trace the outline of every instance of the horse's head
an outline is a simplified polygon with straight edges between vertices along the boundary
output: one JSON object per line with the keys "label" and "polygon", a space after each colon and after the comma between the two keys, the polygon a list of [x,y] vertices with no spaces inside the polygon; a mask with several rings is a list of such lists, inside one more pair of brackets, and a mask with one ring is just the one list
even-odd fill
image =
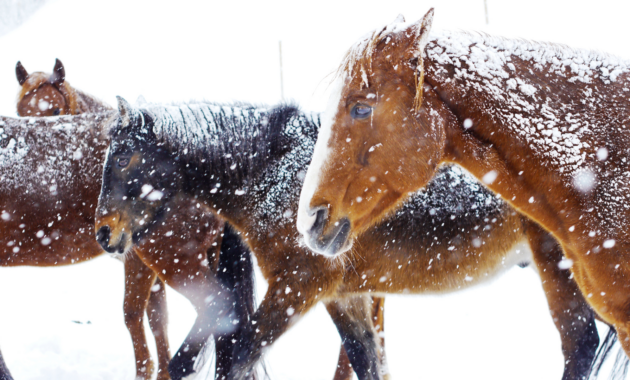
{"label": "horse's head", "polygon": [[49,116],[75,114],[76,106],[72,89],[65,83],[65,71],[62,63],[57,58],[52,74],[46,74],[42,72],[36,72],[29,74],[19,60],[16,66],[16,73],[17,79],[21,87],[18,97],[17,110],[19,116]]}
{"label": "horse's head", "polygon": [[[433,14],[432,8],[420,21],[405,25],[401,16],[392,24],[377,30],[351,48],[344,59],[337,76],[333,94],[323,119],[313,158],[307,173],[301,195],[297,222],[299,231],[304,235],[306,244],[313,250],[324,255],[335,255],[351,248],[353,239],[393,208],[412,190],[409,184],[427,183],[435,173],[445,139],[443,128],[417,118],[423,98],[423,52],[428,40]],[[427,169],[417,171],[419,163]]]}
{"label": "horse's head", "polygon": [[95,225],[97,240],[104,249],[111,253],[125,253],[142,239],[162,218],[181,181],[175,159],[158,143],[152,127],[154,122],[149,113],[132,107],[123,98],[118,98],[119,114],[113,121],[110,129],[111,139],[104,166],[102,187],[96,213]]}

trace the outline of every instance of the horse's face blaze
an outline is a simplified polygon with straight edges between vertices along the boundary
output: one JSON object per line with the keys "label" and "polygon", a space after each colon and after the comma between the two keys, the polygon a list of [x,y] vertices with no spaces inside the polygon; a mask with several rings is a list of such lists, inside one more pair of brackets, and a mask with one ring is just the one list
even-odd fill
{"label": "horse's face blaze", "polygon": [[63,115],[70,114],[69,108],[63,95],[56,87],[50,84],[45,84],[30,92],[21,99],[17,106],[19,116],[32,116],[39,117]]}
{"label": "horse's face blaze", "polygon": [[[438,126],[422,122],[419,116],[424,110],[415,110],[414,103],[418,93],[416,86],[410,87],[407,83],[417,83],[414,79],[419,65],[414,48],[417,44],[418,24],[414,24],[406,30],[390,35],[376,44],[371,55],[348,61],[349,65],[337,80],[341,82],[323,120],[313,159],[307,174],[301,196],[298,218],[298,227],[309,247],[318,253],[332,256],[351,249],[352,239],[372,225],[403,200],[413,188],[410,184],[427,183],[435,172],[445,138],[443,129]],[[427,167],[426,171],[416,170],[420,164]],[[409,104],[407,108],[400,107],[401,104]]]}
{"label": "horse's face blaze", "polygon": [[175,164],[161,148],[155,144],[155,140],[148,132],[140,133],[124,128],[115,133],[111,140],[103,171],[103,182],[96,217],[96,226],[97,240],[106,251],[114,253],[125,253],[135,244],[139,243],[161,220],[180,181]]}

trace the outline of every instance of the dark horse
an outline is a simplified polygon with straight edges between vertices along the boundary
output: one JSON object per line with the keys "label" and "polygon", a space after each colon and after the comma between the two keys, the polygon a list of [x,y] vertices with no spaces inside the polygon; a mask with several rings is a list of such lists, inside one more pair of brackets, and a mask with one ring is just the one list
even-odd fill
{"label": "dark horse", "polygon": [[[171,200],[186,195],[219,214],[238,230],[256,256],[270,289],[249,324],[244,325],[234,352],[234,363],[228,379],[241,379],[252,371],[264,348],[269,346],[318,301],[323,301],[337,328],[359,379],[380,379],[379,346],[370,317],[369,295],[392,293],[428,293],[454,291],[479,283],[513,265],[531,259],[525,250],[512,250],[521,240],[532,248],[534,261],[542,278],[552,314],[560,332],[565,356],[565,380],[586,378],[599,341],[592,313],[566,271],[557,267],[563,253],[553,239],[536,225],[526,220],[469,176],[455,168],[445,168],[428,189],[413,196],[402,211],[374,226],[361,236],[352,253],[339,260],[331,260],[311,252],[302,245],[294,221],[300,189],[319,128],[318,116],[303,114],[290,105],[267,109],[246,106],[226,106],[200,103],[177,106],[149,106],[138,110],[119,98],[119,118],[113,121],[111,142],[103,173],[103,183],[96,219],[98,234],[111,250],[127,250],[151,232],[153,225],[161,223]],[[143,187],[159,192],[159,198],[148,200]]]}
{"label": "dark horse", "polygon": [[[100,256],[104,252],[95,239],[93,229],[104,156],[109,140],[106,125],[111,113],[48,118],[17,118],[0,117],[0,238],[0,266],[53,266],[74,264]],[[155,230],[161,235],[171,235],[158,241],[145,240],[125,257],[125,292],[124,303],[125,323],[131,334],[136,362],[136,378],[150,379],[155,370],[148,349],[143,324],[145,309],[156,341],[159,363],[158,380],[169,379],[168,369],[170,357],[167,332],[167,315],[164,282],[187,296],[201,315],[207,304],[203,297],[216,297],[224,289],[234,289],[237,306],[233,320],[246,321],[254,308],[252,262],[248,251],[227,231],[223,239],[228,244],[221,244],[224,223],[209,213],[197,208],[194,202],[181,201],[163,225]],[[177,379],[193,370],[194,358],[209,336],[207,327],[201,330],[208,336],[200,336],[197,325],[195,333],[190,335],[171,365]],[[221,359],[217,364],[230,365],[232,333],[216,344]],[[12,379],[6,366],[0,364],[0,379]],[[187,259],[194,255],[195,260]]]}

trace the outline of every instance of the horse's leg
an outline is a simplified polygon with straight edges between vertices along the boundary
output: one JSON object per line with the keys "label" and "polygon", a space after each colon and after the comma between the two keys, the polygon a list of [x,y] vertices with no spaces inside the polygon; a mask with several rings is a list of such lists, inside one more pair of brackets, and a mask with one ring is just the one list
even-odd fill
{"label": "horse's leg", "polygon": [[[226,224],[220,248],[211,248],[208,252],[208,257],[218,258],[217,266],[211,265],[210,268],[217,268],[216,274],[208,275],[205,283],[194,286],[205,294],[195,304],[198,314],[196,322],[184,343],[169,366],[169,370],[173,379],[176,380],[193,373],[195,360],[205,345],[210,335],[214,334],[216,349],[216,379],[225,379],[231,367],[235,341],[237,340],[240,327],[247,323],[255,310],[254,291],[253,264],[250,252],[237,233],[230,226]],[[252,373],[248,378],[252,379],[256,376]]]}
{"label": "horse's leg", "polygon": [[158,357],[158,369],[157,380],[166,380],[170,379],[168,371],[168,366],[171,359],[168,337],[167,324],[168,326],[168,312],[167,308],[165,284],[160,278],[156,278],[152,287],[146,311],[149,320],[149,324],[155,339]]}
{"label": "horse's leg", "polygon": [[527,236],[546,296],[553,320],[560,334],[565,362],[563,380],[578,380],[587,379],[599,344],[599,338],[595,324],[594,313],[585,300],[577,285],[571,278],[571,271],[560,269],[558,264],[562,260],[563,254],[562,248],[552,236],[531,221],[527,227]]}
{"label": "horse's leg", "polygon": [[[223,291],[213,273],[195,277],[195,283],[188,284],[187,289],[190,293],[183,293],[191,302],[197,312],[197,317],[189,333],[169,364],[168,371],[173,380],[180,380],[195,373],[195,363],[205,346],[212,333],[219,333],[233,306],[230,293]],[[169,285],[173,285],[169,280]],[[181,288],[177,289],[181,292]]]}
{"label": "horse's leg", "polygon": [[[372,297],[372,315],[374,327],[380,338],[381,370],[385,372],[382,379],[386,380],[390,378],[388,371],[385,354],[384,345],[384,337],[382,333],[384,330],[384,303],[385,299],[382,297]],[[348,355],[342,342],[340,349],[340,352],[335,374],[333,380],[351,380],[354,372],[351,365]]]}
{"label": "horse's leg", "polygon": [[342,342],[340,346],[340,351],[336,371],[334,375],[333,380],[352,380],[354,371],[353,370],[347,353]]}
{"label": "horse's leg", "polygon": [[318,293],[318,289],[329,289],[333,287],[328,278],[314,277],[307,281],[292,283],[290,290],[285,283],[278,281],[268,281],[269,287],[262,302],[252,317],[249,323],[241,327],[239,338],[234,348],[233,363],[227,379],[231,380],[243,380],[252,374],[262,355],[263,349],[273,344],[279,336],[285,333],[289,326],[316,304],[318,297],[326,297],[326,291]]}
{"label": "horse's leg", "polygon": [[0,380],[13,380],[13,378],[10,373],[3,358],[1,351],[0,354]]}
{"label": "horse's leg", "polygon": [[379,336],[381,365],[381,370],[383,374],[383,379],[388,380],[390,376],[386,358],[385,346],[384,331],[384,309],[385,297],[372,297],[372,306],[373,324],[378,335]]}
{"label": "horse's leg", "polygon": [[134,348],[134,352],[136,363],[136,379],[148,380],[152,378],[154,367],[147,344],[143,322],[144,315],[156,275],[151,269],[145,266],[135,252],[133,252],[126,256],[124,263],[125,273],[125,285],[124,304],[123,304],[125,323],[130,333]]}
{"label": "horse's leg", "polygon": [[355,372],[360,380],[367,379],[381,379],[382,377],[380,362],[380,357],[381,349],[379,344],[380,340],[372,322],[373,316],[373,310],[369,296],[356,296],[331,301],[325,304],[328,312],[336,326],[349,359]]}
{"label": "horse's leg", "polygon": [[[222,241],[217,276],[223,289],[232,292],[235,300],[235,314],[239,327],[248,323],[255,310],[255,301],[254,266],[249,249],[232,227],[226,224]],[[225,380],[232,365],[234,345],[238,338],[239,330],[215,335],[216,362],[215,380]],[[255,372],[251,378],[255,378]]]}

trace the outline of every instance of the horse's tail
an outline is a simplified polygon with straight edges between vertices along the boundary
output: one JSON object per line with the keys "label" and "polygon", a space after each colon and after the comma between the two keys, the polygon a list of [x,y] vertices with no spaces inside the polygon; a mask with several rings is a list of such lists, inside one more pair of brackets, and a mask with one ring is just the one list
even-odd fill
{"label": "horse's tail", "polygon": [[[611,325],[607,334],[597,351],[592,363],[590,371],[589,379],[596,379],[604,363],[611,353],[613,347],[618,340],[617,332]],[[621,379],[625,379],[628,372],[630,361],[623,350],[619,349],[609,378],[613,380]]]}

